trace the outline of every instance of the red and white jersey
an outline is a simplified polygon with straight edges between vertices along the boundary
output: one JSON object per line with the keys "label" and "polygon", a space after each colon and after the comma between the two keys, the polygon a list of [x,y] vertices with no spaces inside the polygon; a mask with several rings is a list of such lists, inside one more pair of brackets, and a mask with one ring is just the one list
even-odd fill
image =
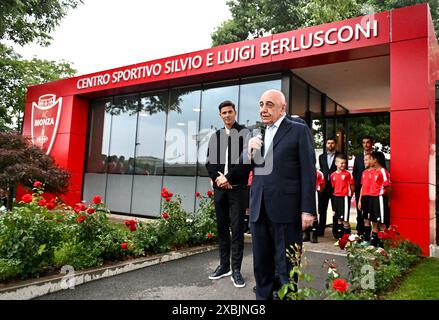
{"label": "red and white jersey", "polygon": [[334,189],[334,196],[352,196],[351,185],[354,185],[354,179],[352,175],[349,171],[345,170],[338,172],[337,171],[332,173],[331,176],[331,183]]}
{"label": "red and white jersey", "polygon": [[371,194],[371,187],[374,175],[375,169],[373,168],[368,168],[370,169],[365,169],[362,174],[361,183],[362,187],[362,191],[361,191],[363,196],[370,196]]}
{"label": "red and white jersey", "polygon": [[323,173],[320,170],[316,170],[316,191],[322,191],[325,187],[325,181]]}
{"label": "red and white jersey", "polygon": [[391,181],[390,180],[390,175],[389,173],[386,169],[382,168],[380,169],[376,169],[374,172],[373,179],[371,184],[370,193],[371,196],[379,196],[384,194],[385,188],[386,187],[390,186]]}

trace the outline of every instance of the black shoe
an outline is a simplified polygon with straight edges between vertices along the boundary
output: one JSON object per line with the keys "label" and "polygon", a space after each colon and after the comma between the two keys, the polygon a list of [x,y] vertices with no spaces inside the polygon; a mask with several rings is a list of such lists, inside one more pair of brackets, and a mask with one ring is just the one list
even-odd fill
{"label": "black shoe", "polygon": [[231,280],[232,280],[235,287],[241,288],[245,287],[246,284],[240,272],[241,271],[235,271],[232,273]]}
{"label": "black shoe", "polygon": [[222,265],[219,265],[214,272],[210,275],[209,274],[209,279],[214,280],[216,280],[226,276],[230,276],[232,273],[230,269],[230,267],[226,267]]}
{"label": "black shoe", "polygon": [[303,236],[302,241],[305,242],[311,241],[310,240],[310,229],[306,229],[308,230],[303,231]]}
{"label": "black shoe", "polygon": [[313,228],[311,231],[311,243],[318,243],[318,237],[317,230]]}
{"label": "black shoe", "polygon": [[379,239],[377,233],[372,233],[370,244],[375,247],[378,247],[379,241]]}

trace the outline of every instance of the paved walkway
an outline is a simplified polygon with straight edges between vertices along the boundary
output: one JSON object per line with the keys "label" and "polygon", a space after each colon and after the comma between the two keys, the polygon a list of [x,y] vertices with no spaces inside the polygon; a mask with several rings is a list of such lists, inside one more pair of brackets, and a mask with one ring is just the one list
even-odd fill
{"label": "paved walkway", "polygon": [[[218,264],[219,256],[218,250],[196,255],[135,271],[130,272],[117,276],[84,284],[79,286],[72,290],[66,290],[41,297],[38,299],[47,300],[70,299],[86,300],[143,299],[190,300],[254,300],[255,296],[252,290],[254,285],[252,253],[250,240],[247,236],[245,246],[242,273],[247,283],[246,288],[235,288],[229,276],[218,280],[209,280],[208,276]],[[319,244],[306,243],[304,247],[308,266],[305,272],[313,274],[314,280],[310,286],[323,291],[328,270],[322,266],[323,260],[335,258],[342,276],[347,276],[346,259],[343,255],[343,251],[334,246],[329,234]]]}

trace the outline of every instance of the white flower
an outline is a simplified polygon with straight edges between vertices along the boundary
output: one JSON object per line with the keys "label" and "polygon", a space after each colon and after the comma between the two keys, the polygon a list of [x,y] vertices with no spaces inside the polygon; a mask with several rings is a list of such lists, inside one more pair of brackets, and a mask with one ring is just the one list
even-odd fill
{"label": "white flower", "polygon": [[351,234],[348,239],[348,240],[352,242],[357,240],[359,237],[357,234]]}
{"label": "white flower", "polygon": [[337,274],[336,269],[332,268],[328,268],[328,274],[332,274],[334,278],[335,278],[339,277],[338,272]]}
{"label": "white flower", "polygon": [[6,211],[6,207],[5,206],[1,206],[0,208],[0,212]]}
{"label": "white flower", "polygon": [[191,219],[186,219],[187,224],[188,223],[192,223],[194,221]]}
{"label": "white flower", "polygon": [[383,254],[385,254],[386,253],[384,249],[380,247],[376,249],[376,253]]}

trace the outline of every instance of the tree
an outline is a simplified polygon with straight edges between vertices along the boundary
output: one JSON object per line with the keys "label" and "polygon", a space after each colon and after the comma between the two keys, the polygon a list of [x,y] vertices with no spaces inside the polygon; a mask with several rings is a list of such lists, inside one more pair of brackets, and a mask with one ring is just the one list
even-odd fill
{"label": "tree", "polygon": [[0,3],[0,40],[9,40],[20,45],[24,45],[36,41],[42,45],[47,46],[53,38],[49,35],[65,16],[70,8],[76,8],[79,3],[82,3],[82,0],[34,0],[30,1],[12,0],[2,0]]}
{"label": "tree", "polygon": [[213,33],[211,37],[213,46],[249,39],[262,36],[330,22],[342,20],[375,12],[379,12],[420,3],[428,2],[431,9],[431,13],[437,36],[439,37],[439,2],[434,0],[316,0],[231,0],[226,2],[232,14],[232,18],[222,23]]}
{"label": "tree", "polygon": [[73,76],[76,72],[67,61],[57,62],[38,59],[25,60],[10,47],[3,42],[10,41],[19,45],[23,45],[35,42],[46,47],[52,39],[50,34],[65,16],[70,8],[76,8],[78,4],[82,3],[82,0],[34,0],[30,1],[12,0],[1,0],[0,6],[0,89],[0,131],[10,130],[14,129],[20,131],[24,107],[25,95],[28,86],[55,80],[65,77]]}
{"label": "tree", "polygon": [[348,155],[356,155],[362,153],[363,149],[361,143],[364,136],[368,135],[373,138],[375,143],[379,143],[382,147],[380,151],[388,153],[390,152],[390,115],[383,115],[385,116],[358,117],[349,119],[349,138]]}
{"label": "tree", "polygon": [[36,58],[30,60],[26,60],[9,48],[0,44],[0,88],[3,88],[0,92],[0,131],[4,131],[14,129],[21,132],[23,114],[27,87],[33,85],[56,80],[61,78],[73,76],[76,72],[68,62],[63,61],[59,62],[53,61],[43,60]]}
{"label": "tree", "polygon": [[31,189],[35,181],[41,181],[44,185],[45,191],[55,194],[62,194],[66,192],[68,187],[70,175],[67,171],[61,168],[56,165],[53,158],[45,153],[41,148],[37,147],[30,143],[29,139],[18,133],[10,132],[0,132],[0,189],[5,190],[8,197],[8,208],[12,209],[12,200],[14,187],[19,183],[23,186]]}

